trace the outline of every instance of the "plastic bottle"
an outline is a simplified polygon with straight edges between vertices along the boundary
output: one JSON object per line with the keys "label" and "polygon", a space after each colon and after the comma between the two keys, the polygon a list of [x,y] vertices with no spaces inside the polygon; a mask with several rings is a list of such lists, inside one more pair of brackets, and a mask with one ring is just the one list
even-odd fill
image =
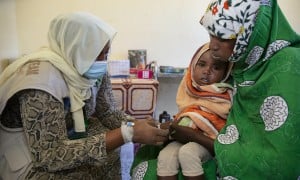
{"label": "plastic bottle", "polygon": [[159,117],[159,122],[162,123],[166,122],[171,120],[170,116],[171,115],[166,112],[168,111],[162,111],[164,112],[160,114]]}

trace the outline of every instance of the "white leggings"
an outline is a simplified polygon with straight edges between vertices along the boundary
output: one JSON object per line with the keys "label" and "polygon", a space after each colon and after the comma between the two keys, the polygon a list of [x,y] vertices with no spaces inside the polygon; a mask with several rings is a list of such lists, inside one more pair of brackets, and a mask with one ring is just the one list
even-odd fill
{"label": "white leggings", "polygon": [[157,175],[162,176],[172,176],[178,174],[179,166],[180,165],[182,169],[182,172],[184,176],[198,176],[203,174],[204,172],[202,166],[202,162],[204,162],[212,158],[212,157],[206,148],[199,144],[198,143],[190,142],[186,144],[182,144],[178,142],[174,141],[169,144],[163,149],[160,152],[158,158],[157,171]]}

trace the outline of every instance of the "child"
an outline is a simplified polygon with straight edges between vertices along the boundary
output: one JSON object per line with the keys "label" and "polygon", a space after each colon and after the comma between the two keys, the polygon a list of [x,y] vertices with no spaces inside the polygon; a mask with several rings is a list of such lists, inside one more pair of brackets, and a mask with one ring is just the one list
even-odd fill
{"label": "child", "polygon": [[[203,133],[210,138],[215,139],[218,133],[224,125],[231,106],[232,90],[232,86],[226,83],[225,82],[229,75],[232,65],[225,61],[214,60],[211,56],[208,43],[198,49],[194,55],[187,71],[180,84],[178,89],[176,101],[179,109],[179,113],[175,115],[174,121],[180,125],[187,126],[199,130],[199,133]],[[200,179],[204,178],[203,171],[201,164],[206,161],[212,158],[212,154],[200,144],[193,142],[182,144],[174,140],[160,151],[158,158],[157,175],[159,179],[167,178],[176,180],[180,164],[184,177],[189,178],[191,177]]]}

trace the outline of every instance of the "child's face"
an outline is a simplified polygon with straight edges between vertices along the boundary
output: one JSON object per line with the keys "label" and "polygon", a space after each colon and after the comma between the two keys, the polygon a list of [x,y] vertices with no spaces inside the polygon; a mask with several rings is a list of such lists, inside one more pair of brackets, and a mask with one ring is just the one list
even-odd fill
{"label": "child's face", "polygon": [[219,60],[215,60],[212,58],[210,50],[208,50],[200,57],[195,67],[194,68],[193,78],[196,82],[197,84],[202,85],[207,85],[219,82],[225,77],[225,75],[227,68],[228,62],[223,61]]}

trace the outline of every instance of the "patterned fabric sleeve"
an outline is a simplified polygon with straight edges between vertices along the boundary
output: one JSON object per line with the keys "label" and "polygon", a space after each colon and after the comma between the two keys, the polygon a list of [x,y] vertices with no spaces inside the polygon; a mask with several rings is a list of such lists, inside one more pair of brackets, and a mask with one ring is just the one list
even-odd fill
{"label": "patterned fabric sleeve", "polygon": [[100,120],[103,125],[110,129],[114,129],[120,127],[122,121],[125,121],[128,116],[128,115],[124,113],[124,112],[117,109],[117,107],[116,102],[113,96],[111,81],[110,80],[108,74],[107,74],[103,77],[101,85],[98,91],[96,101],[96,109],[95,113],[96,117]]}
{"label": "patterned fabric sleeve", "polygon": [[54,171],[74,168],[75,167],[83,163],[91,164],[98,163],[103,163],[107,157],[105,145],[105,134],[99,134],[85,138],[74,140],[70,140],[67,138],[66,125],[64,117],[64,111],[63,104],[56,99],[54,97],[43,91],[35,90],[25,90],[20,97],[20,108],[24,129],[29,145],[35,167],[47,170],[48,171]]}

